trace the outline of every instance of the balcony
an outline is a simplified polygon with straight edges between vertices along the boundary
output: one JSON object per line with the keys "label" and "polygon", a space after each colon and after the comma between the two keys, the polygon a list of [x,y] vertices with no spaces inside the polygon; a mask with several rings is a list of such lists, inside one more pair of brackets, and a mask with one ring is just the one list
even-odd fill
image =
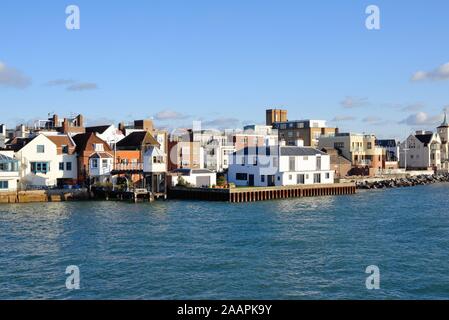
{"label": "balcony", "polygon": [[126,163],[128,164],[123,163],[119,163],[115,164],[114,169],[116,171],[142,171],[143,169],[143,163],[139,162],[137,163]]}

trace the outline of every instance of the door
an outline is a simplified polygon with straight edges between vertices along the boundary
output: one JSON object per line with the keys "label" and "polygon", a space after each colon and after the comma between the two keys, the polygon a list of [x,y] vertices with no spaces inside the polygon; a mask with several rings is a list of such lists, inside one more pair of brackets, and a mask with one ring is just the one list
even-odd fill
{"label": "door", "polygon": [[271,186],[275,186],[275,176],[273,175],[269,175],[267,176],[268,180],[268,184],[269,188]]}
{"label": "door", "polygon": [[255,175],[251,174],[249,176],[249,186],[254,186],[254,176]]}
{"label": "door", "polygon": [[210,177],[208,176],[203,176],[201,177],[197,177],[196,180],[196,187],[205,187],[210,186]]}

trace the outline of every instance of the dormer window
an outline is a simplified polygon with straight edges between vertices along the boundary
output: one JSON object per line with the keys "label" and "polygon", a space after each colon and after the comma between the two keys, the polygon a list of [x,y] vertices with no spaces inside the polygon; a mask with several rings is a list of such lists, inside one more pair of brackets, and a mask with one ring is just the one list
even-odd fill
{"label": "dormer window", "polygon": [[104,147],[103,144],[94,144],[93,147],[94,147],[94,151],[99,152],[100,152],[104,151]]}

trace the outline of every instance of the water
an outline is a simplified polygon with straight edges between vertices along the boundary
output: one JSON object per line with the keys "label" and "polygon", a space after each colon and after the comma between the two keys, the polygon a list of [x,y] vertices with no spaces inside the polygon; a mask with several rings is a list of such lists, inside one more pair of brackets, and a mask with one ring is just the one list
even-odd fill
{"label": "water", "polygon": [[[152,204],[135,204],[112,202],[89,202],[0,205],[0,299],[32,298],[39,299],[348,299],[449,299],[449,184],[436,185],[383,191],[365,191],[353,196],[310,198],[240,204],[180,201],[157,202]],[[81,272],[81,290],[70,291],[65,288],[65,268],[70,265],[78,265]],[[377,264],[381,273],[381,290],[368,291],[365,286],[365,267]]]}

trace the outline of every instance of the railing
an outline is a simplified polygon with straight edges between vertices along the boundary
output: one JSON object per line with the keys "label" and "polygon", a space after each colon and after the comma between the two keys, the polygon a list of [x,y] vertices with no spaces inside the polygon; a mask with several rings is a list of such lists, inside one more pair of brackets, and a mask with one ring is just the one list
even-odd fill
{"label": "railing", "polygon": [[115,164],[114,169],[115,170],[127,171],[128,170],[143,170],[143,163],[130,163],[126,164],[118,163],[120,164]]}

